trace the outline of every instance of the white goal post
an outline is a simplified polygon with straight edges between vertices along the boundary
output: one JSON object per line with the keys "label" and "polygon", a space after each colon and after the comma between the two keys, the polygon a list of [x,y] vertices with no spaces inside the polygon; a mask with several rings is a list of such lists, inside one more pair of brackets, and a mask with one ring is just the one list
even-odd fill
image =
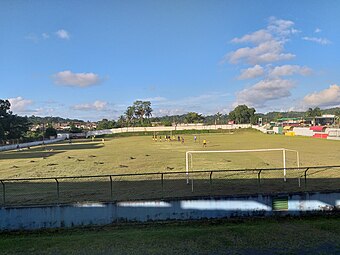
{"label": "white goal post", "polygon": [[295,152],[296,154],[297,168],[301,167],[300,166],[299,157],[299,152],[296,150],[289,149],[283,148],[278,148],[274,149],[259,149],[239,150],[230,150],[210,151],[187,151],[186,154],[186,165],[187,185],[189,182],[189,168],[193,169],[192,168],[192,164],[193,160],[192,156],[193,154],[214,153],[235,153],[254,152],[259,152],[278,151],[282,151],[283,170],[284,180],[285,182],[286,180],[286,152]]}

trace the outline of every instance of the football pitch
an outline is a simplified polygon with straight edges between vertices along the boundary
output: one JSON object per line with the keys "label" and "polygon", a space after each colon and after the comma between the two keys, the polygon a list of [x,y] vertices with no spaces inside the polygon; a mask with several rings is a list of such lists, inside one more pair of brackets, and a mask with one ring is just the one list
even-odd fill
{"label": "football pitch", "polygon": [[[340,177],[340,169],[326,169],[308,172],[308,186],[301,185],[303,174],[307,166],[321,166],[340,165],[340,142],[330,140],[305,137],[290,137],[279,135],[266,135],[254,130],[237,130],[233,132],[216,133],[176,134],[174,141],[166,141],[164,135],[155,142],[151,135],[105,138],[104,142],[100,137],[93,141],[89,139],[68,141],[44,147],[40,146],[17,151],[0,152],[0,180],[18,178],[31,178],[79,176],[111,175],[111,195],[109,188],[109,177],[59,180],[60,184],[60,203],[75,202],[74,197],[83,201],[104,201],[134,199],[146,199],[188,196],[221,195],[248,194],[262,192],[289,192],[311,190],[335,189],[339,187]],[[282,152],[277,151],[240,153],[228,154],[224,153],[204,154],[194,154],[193,163],[190,167],[190,176],[194,184],[188,187],[185,174],[175,174],[175,172],[184,172],[186,167],[185,155],[186,151],[205,151],[267,149],[284,148],[299,151],[300,164],[301,170],[287,170],[288,182],[282,182],[283,171],[262,171],[260,184],[257,171],[249,172],[215,172],[209,176],[209,172],[205,173],[194,173],[201,170],[221,170],[283,168]],[[55,188],[56,184],[53,179],[28,182],[16,182],[6,181],[6,193],[8,204],[19,204],[23,201],[36,204],[55,201]],[[296,153],[287,152],[286,159],[287,167],[297,167]],[[162,175],[162,188],[159,174],[151,175],[118,176],[114,175],[153,173],[165,172],[174,174]],[[207,141],[207,146],[203,148],[203,140]],[[185,139],[178,141],[178,136]]]}
{"label": "football pitch", "polygon": [[[287,137],[280,135],[267,135],[253,130],[239,130],[232,133],[214,133],[196,134],[198,140],[194,142],[194,134],[178,135],[184,138],[184,143],[178,141],[175,135],[176,141],[167,142],[162,135],[162,142],[152,140],[152,136],[139,136],[106,138],[103,144],[100,138],[94,140],[72,140],[71,144],[67,142],[49,145],[45,147],[40,146],[34,147],[29,150],[0,152],[0,179],[17,178],[48,177],[91,175],[137,173],[179,171],[185,171],[185,152],[195,150],[231,150],[283,148],[297,150],[300,154],[300,166],[340,165],[340,142],[323,139],[318,139],[306,137]],[[195,155],[195,169],[200,170],[234,169],[253,168],[265,168],[282,167],[282,155],[278,152],[263,152],[261,153],[246,153],[234,155],[219,154],[209,155],[205,154]],[[296,161],[295,154],[287,155],[287,167],[296,167]],[[203,147],[202,142],[205,138],[208,147]]]}

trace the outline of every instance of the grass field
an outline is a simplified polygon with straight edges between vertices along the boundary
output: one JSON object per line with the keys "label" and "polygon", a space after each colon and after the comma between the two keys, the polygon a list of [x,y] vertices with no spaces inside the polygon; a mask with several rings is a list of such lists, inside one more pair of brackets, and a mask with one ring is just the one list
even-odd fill
{"label": "grass field", "polygon": [[[242,130],[233,134],[205,134],[200,136],[200,141],[206,139],[208,143],[205,149],[200,142],[194,143],[193,135],[184,135],[185,143],[173,142],[153,142],[150,136],[114,138],[107,139],[103,145],[100,139],[96,141],[86,140],[74,140],[71,145],[66,142],[46,146],[46,150],[42,147],[35,147],[28,150],[18,151],[0,152],[0,179],[13,178],[45,177],[132,173],[171,171],[185,171],[185,152],[189,150],[228,150],[239,149],[284,148],[298,150],[300,154],[300,162],[302,166],[327,165],[340,165],[340,142],[323,139],[316,139],[305,137],[287,137],[280,135],[267,135],[254,131],[249,130],[245,131]],[[227,169],[273,167],[282,167],[282,155],[277,152],[268,153],[252,153],[233,155],[200,155],[201,159],[196,158],[195,165],[198,169]],[[287,155],[288,166],[296,167],[294,155]]]}
{"label": "grass field", "polygon": [[[330,140],[305,137],[288,137],[280,135],[268,135],[252,130],[238,130],[233,133],[227,133],[197,134],[198,140],[194,142],[194,134],[184,134],[185,144],[176,141],[168,142],[154,142],[151,136],[140,136],[107,138],[103,144],[100,138],[94,141],[88,140],[75,140],[70,144],[66,142],[40,147],[34,147],[29,150],[0,152],[0,179],[16,178],[79,176],[90,175],[144,173],[149,172],[173,172],[185,170],[185,152],[189,150],[219,150],[285,148],[300,151],[300,166],[340,165],[340,142]],[[210,184],[208,174],[192,175],[195,180],[195,193],[185,184],[185,174],[166,176],[162,194],[160,194],[160,175],[149,176],[121,177],[114,178],[114,194],[110,195],[108,178],[88,179],[63,181],[60,185],[61,193],[64,202],[72,202],[73,196],[81,200],[90,198],[101,201],[146,198],[161,198],[165,195],[169,197],[186,196],[240,194],[265,192],[302,191],[298,185],[297,178],[303,174],[304,169],[288,172],[287,177],[293,179],[286,183],[282,182],[282,172],[267,171],[260,174],[264,181],[258,188],[257,173],[226,173],[214,174],[213,190]],[[231,154],[203,154],[194,156],[193,170],[233,169],[282,167],[282,152],[263,152],[259,153]],[[7,182],[6,194],[13,196],[13,202],[18,204],[25,200],[33,203],[26,195],[31,194],[39,203],[49,196],[55,200],[55,183],[49,180],[29,183],[15,183]],[[309,190],[332,189],[340,187],[340,173],[339,169],[325,169],[321,171],[309,172]],[[296,167],[296,158],[294,153],[287,153],[287,167]],[[207,140],[207,147],[203,148],[202,143],[203,139]],[[70,196],[70,190],[75,193]]]}
{"label": "grass field", "polygon": [[0,240],[1,254],[340,254],[340,219],[338,215],[331,217],[295,218],[272,219],[231,220],[166,223],[120,225],[97,228],[28,232],[6,233],[0,234]]}

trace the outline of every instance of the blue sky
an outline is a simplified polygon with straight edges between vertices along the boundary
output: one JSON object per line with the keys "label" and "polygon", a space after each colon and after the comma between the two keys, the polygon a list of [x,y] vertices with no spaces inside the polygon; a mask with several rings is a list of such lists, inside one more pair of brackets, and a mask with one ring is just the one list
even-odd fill
{"label": "blue sky", "polygon": [[205,114],[227,113],[240,103],[255,107],[258,113],[276,110],[304,110],[309,107],[331,107],[340,105],[340,53],[339,49],[340,37],[340,1],[219,1],[141,1],[30,1],[2,0],[0,4],[0,71],[1,83],[0,98],[11,100],[13,112],[21,115],[58,116],[88,120],[115,119],[125,111],[126,107],[138,99],[151,101],[155,116],[184,113],[194,111]]}

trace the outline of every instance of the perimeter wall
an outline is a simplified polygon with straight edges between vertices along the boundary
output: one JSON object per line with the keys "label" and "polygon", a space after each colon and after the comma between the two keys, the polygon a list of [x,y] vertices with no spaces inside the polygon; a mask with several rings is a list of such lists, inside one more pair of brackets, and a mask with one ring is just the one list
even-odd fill
{"label": "perimeter wall", "polygon": [[159,201],[132,201],[112,203],[89,203],[32,207],[0,208],[0,231],[17,230],[32,230],[36,229],[74,227],[112,224],[118,222],[138,222],[172,220],[185,220],[212,219],[238,217],[269,216],[278,215],[301,215],[315,213],[334,213],[340,210],[340,191],[336,192],[322,192],[273,195],[259,195],[239,196],[212,198],[203,198],[175,199]]}

